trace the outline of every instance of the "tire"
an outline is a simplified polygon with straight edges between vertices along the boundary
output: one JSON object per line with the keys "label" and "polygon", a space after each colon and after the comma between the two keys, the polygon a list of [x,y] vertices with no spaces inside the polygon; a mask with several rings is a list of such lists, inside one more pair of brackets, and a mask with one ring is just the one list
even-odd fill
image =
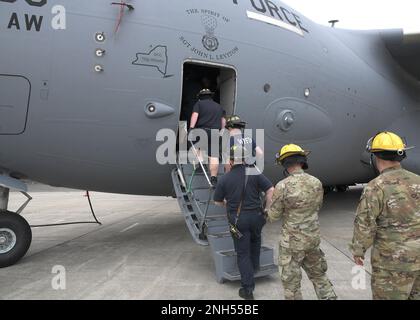
{"label": "tire", "polygon": [[348,191],[349,187],[345,185],[339,185],[341,186],[336,186],[337,192],[340,193],[344,193]]}
{"label": "tire", "polygon": [[0,212],[0,268],[3,268],[11,266],[18,262],[27,252],[32,242],[32,231],[27,221],[19,215],[11,212],[6,211],[4,212]]}
{"label": "tire", "polygon": [[324,187],[324,195],[326,195],[334,191],[334,187],[329,186],[325,186],[327,187]]}

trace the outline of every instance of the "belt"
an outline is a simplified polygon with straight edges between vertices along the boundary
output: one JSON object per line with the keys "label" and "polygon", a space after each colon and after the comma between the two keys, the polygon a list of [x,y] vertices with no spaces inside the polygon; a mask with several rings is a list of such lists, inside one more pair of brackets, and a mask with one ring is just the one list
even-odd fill
{"label": "belt", "polygon": [[[261,209],[262,208],[257,207],[259,208],[247,209],[241,209],[241,211],[239,212],[244,213],[248,212],[251,213],[260,213]],[[235,216],[237,212],[235,211],[231,211],[230,214],[235,214]]]}
{"label": "belt", "polygon": [[211,130],[222,130],[218,128],[214,128],[200,127],[195,127],[197,128],[193,128],[196,129]]}

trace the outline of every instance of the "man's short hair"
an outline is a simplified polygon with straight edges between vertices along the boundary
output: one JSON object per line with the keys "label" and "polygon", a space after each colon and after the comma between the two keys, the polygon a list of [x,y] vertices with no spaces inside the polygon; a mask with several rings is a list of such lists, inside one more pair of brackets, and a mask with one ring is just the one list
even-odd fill
{"label": "man's short hair", "polygon": [[406,158],[406,152],[405,152],[402,154],[401,155],[396,152],[387,151],[383,151],[381,152],[374,152],[375,156],[381,159],[386,161],[401,162]]}
{"label": "man's short hair", "polygon": [[300,164],[304,170],[307,170],[309,168],[308,164],[307,157],[302,155],[292,155],[294,156],[290,156],[281,161],[281,163],[286,169],[297,164]]}

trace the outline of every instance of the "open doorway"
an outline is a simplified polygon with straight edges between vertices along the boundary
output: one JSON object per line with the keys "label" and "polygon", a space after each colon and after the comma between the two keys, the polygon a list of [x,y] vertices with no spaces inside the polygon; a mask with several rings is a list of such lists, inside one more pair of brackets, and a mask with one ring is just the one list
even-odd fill
{"label": "open doorway", "polygon": [[236,99],[236,90],[237,86],[236,81],[236,71],[232,68],[210,64],[195,62],[185,62],[183,68],[183,76],[182,97],[180,117],[180,129],[188,128],[192,113],[193,108],[198,99],[197,94],[203,89],[209,89],[215,93],[214,100],[218,103],[220,103],[227,115],[234,115]]}

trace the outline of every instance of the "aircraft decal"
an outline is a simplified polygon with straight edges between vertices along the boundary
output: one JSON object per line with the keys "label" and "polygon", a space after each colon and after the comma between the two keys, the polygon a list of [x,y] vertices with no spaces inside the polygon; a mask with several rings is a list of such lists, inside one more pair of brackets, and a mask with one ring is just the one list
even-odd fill
{"label": "aircraft decal", "polygon": [[[47,0],[24,0],[26,1],[28,5],[38,7],[42,7],[47,4]],[[14,3],[18,0],[0,0],[0,2]]]}
{"label": "aircraft decal", "polygon": [[173,75],[167,75],[168,57],[167,46],[159,45],[152,48],[149,52],[145,53],[140,52],[136,54],[136,59],[132,63],[133,65],[142,66],[153,67],[157,69],[165,78],[171,77]]}
{"label": "aircraft decal", "polygon": [[204,31],[200,44],[193,45],[193,41],[185,36],[181,36],[179,39],[183,45],[187,48],[194,54],[202,58],[210,60],[219,61],[227,59],[238,53],[239,48],[236,46],[222,52],[220,52],[221,48],[224,48],[220,42],[219,38],[217,36],[217,29],[221,26],[229,24],[231,20],[227,17],[218,12],[207,9],[186,9],[187,16],[194,18],[198,22],[199,20],[203,27]]}
{"label": "aircraft decal", "polygon": [[303,24],[302,20],[299,15],[298,15],[284,7],[275,4],[275,0],[232,0],[234,5],[239,5],[240,2],[250,2],[250,6],[257,12],[254,12],[247,10],[247,16],[251,19],[257,20],[287,29],[303,36],[303,33],[309,33],[309,31]]}
{"label": "aircraft decal", "polygon": [[[23,31],[21,30],[40,32],[44,28],[45,22],[44,15],[31,14],[26,12],[22,14],[18,14],[17,12],[11,12],[9,17],[7,21],[6,29],[10,30]],[[66,30],[66,11],[64,6],[60,5],[54,5],[48,14],[52,14],[51,21],[51,25],[52,29],[57,30]],[[28,4],[28,8],[35,7],[43,7],[47,4],[47,0],[24,0]],[[3,3],[8,3],[9,5],[13,5],[19,1],[24,1],[22,0],[0,0],[0,4]]]}
{"label": "aircraft decal", "polygon": [[201,16],[202,23],[205,29],[206,33],[207,34],[203,36],[202,41],[203,46],[207,49],[207,50],[212,52],[217,50],[219,46],[219,43],[217,37],[215,37],[214,33],[217,27],[218,23],[217,19],[214,17],[210,15],[205,14]]}

